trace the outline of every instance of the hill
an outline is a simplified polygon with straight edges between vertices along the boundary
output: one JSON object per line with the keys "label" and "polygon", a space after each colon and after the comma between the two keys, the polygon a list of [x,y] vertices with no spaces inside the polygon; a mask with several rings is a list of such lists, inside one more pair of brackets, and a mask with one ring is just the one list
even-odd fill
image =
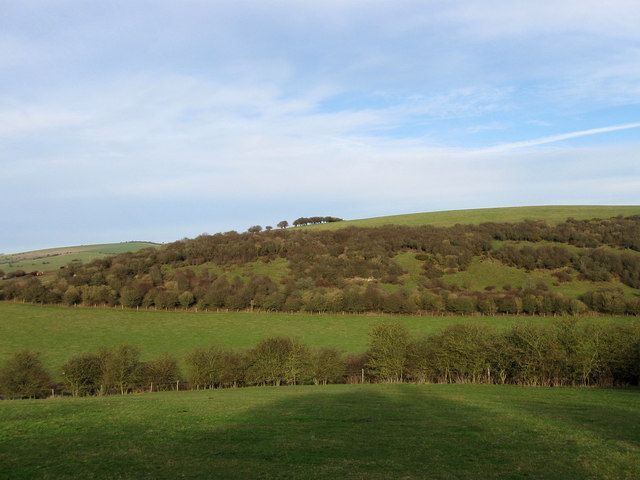
{"label": "hill", "polygon": [[553,224],[561,223],[569,218],[573,218],[577,220],[586,220],[596,218],[609,218],[620,215],[625,216],[640,215],[640,206],[636,205],[622,206],[592,206],[577,205],[573,206],[532,206],[488,208],[440,211],[406,214],[349,220],[338,222],[309,226],[305,228],[324,229],[336,229],[354,226],[359,227],[376,227],[386,225],[403,225],[410,226],[429,225],[443,227],[448,227],[457,224],[478,224],[486,222],[499,222],[512,223],[527,220],[541,220]]}
{"label": "hill", "polygon": [[[415,225],[354,226],[344,229],[298,228],[205,235],[148,249],[114,255],[84,264],[72,263],[45,278],[29,275],[0,282],[0,299],[42,303],[55,303],[172,309],[179,306],[185,309],[221,308],[234,310],[255,309],[271,311],[416,313],[423,312],[530,314],[577,314],[589,310],[612,314],[640,314],[640,215],[623,217],[621,207],[531,207],[523,208],[456,212],[441,212],[441,219],[495,220],[478,224],[468,223],[451,226]],[[528,218],[519,222],[499,222],[497,219]],[[590,218],[560,220],[566,215]],[[591,215],[616,215],[610,218],[591,218]],[[627,207],[626,213],[633,213],[639,207]],[[532,220],[536,216],[545,216],[547,220]]]}
{"label": "hill", "polygon": [[245,388],[86,398],[9,401],[0,402],[0,476],[14,478],[132,478],[306,478],[310,479],[459,478],[631,479],[639,477],[640,403],[635,390],[539,388],[507,386],[379,384]]}
{"label": "hill", "polygon": [[0,255],[0,269],[7,273],[19,270],[29,272],[33,271],[48,272],[57,270],[61,267],[75,261],[88,262],[95,259],[129,252],[135,252],[145,248],[158,246],[160,244],[149,242],[134,241],[106,244],[98,244],[51,248],[11,254]]}

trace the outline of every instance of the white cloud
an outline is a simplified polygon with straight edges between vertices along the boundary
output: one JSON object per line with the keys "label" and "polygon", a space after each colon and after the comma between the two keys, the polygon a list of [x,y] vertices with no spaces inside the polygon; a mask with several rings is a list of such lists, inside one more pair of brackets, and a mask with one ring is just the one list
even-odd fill
{"label": "white cloud", "polygon": [[506,143],[483,149],[484,153],[489,153],[506,151],[521,148],[531,147],[553,143],[571,139],[619,131],[640,128],[640,122],[623,124],[577,131],[543,137],[522,141]]}

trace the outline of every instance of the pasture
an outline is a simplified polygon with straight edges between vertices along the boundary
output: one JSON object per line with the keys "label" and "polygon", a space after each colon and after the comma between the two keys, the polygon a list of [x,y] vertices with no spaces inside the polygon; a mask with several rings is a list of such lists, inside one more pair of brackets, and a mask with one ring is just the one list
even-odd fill
{"label": "pasture", "polygon": [[640,215],[640,206],[584,206],[552,205],[550,206],[531,206],[471,209],[442,211],[394,215],[351,220],[310,226],[304,228],[329,229],[336,229],[353,226],[358,227],[374,227],[386,225],[404,225],[408,226],[431,225],[439,227],[446,227],[458,224],[478,224],[486,222],[501,222],[512,223],[527,220],[543,220],[551,224],[561,223],[570,217],[579,220],[598,218],[609,218],[620,215],[625,216]]}
{"label": "pasture", "polygon": [[[452,324],[463,322],[477,322],[491,325],[497,328],[506,328],[517,322],[550,322],[554,317],[502,316],[453,316],[348,315],[334,314],[240,312],[212,312],[133,310],[110,308],[47,306],[0,302],[0,361],[4,361],[13,352],[24,349],[40,352],[46,366],[56,369],[74,354],[127,343],[141,348],[143,358],[152,358],[168,351],[182,359],[186,353],[199,346],[217,345],[237,349],[249,348],[265,337],[281,335],[295,337],[311,347],[333,346],[350,353],[363,352],[367,346],[369,333],[373,325],[385,321],[396,321],[405,325],[415,335],[432,333]],[[620,316],[581,316],[579,322],[636,322],[636,317]]]}
{"label": "pasture", "polygon": [[84,398],[60,398],[0,402],[0,478],[105,478],[139,479],[144,478],[360,478],[420,478],[443,479],[455,478],[634,479],[640,476],[640,404],[637,390],[546,388],[503,386],[377,384],[286,387],[265,387]]}
{"label": "pasture", "polygon": [[11,254],[0,255],[0,269],[8,273],[16,270],[49,272],[57,270],[73,261],[88,262],[97,258],[129,252],[133,252],[150,247],[155,247],[159,244],[147,242],[121,242],[119,243],[86,245],[54,248]]}

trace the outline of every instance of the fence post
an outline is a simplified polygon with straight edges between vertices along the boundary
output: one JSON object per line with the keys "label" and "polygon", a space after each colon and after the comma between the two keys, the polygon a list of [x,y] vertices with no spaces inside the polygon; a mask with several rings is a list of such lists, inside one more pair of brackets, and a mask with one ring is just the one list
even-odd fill
{"label": "fence post", "polygon": [[362,368],[361,371],[361,383],[364,384],[364,368]]}

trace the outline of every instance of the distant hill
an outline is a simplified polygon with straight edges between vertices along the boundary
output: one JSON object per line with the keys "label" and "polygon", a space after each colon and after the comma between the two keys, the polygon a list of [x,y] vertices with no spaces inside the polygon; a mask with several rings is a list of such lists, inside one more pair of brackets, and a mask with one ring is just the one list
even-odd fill
{"label": "distant hill", "polygon": [[131,252],[135,252],[145,248],[158,246],[160,244],[149,242],[133,241],[128,242],[61,247],[24,252],[4,255],[0,255],[0,269],[7,273],[18,270],[47,272],[55,270],[73,261],[87,262],[97,258]]}
{"label": "distant hill", "polygon": [[457,224],[479,224],[485,222],[505,222],[510,223],[523,221],[528,219],[543,220],[551,224],[557,224],[569,218],[580,220],[599,218],[609,218],[620,215],[625,216],[640,215],[640,205],[628,206],[532,206],[472,209],[429,212],[376,217],[315,225],[305,228],[326,229],[338,229],[352,226],[361,227],[374,227],[392,224],[409,226],[428,225],[445,227]]}
{"label": "distant hill", "polygon": [[[51,251],[19,257],[25,271],[38,270],[37,262],[51,269],[55,260],[60,265],[77,255],[86,260],[102,255],[112,255],[107,262],[70,266],[41,280],[29,275],[0,282],[0,298],[37,303],[56,303],[172,309],[181,308],[282,311],[411,313],[416,312],[566,314],[592,310],[604,313],[640,315],[640,207],[580,207],[558,206],[452,211],[338,222],[322,226],[203,235],[124,255],[100,246],[91,252]],[[527,219],[542,219],[546,222],[522,222]],[[335,229],[339,224],[356,228]],[[116,247],[126,251],[125,243]]]}

